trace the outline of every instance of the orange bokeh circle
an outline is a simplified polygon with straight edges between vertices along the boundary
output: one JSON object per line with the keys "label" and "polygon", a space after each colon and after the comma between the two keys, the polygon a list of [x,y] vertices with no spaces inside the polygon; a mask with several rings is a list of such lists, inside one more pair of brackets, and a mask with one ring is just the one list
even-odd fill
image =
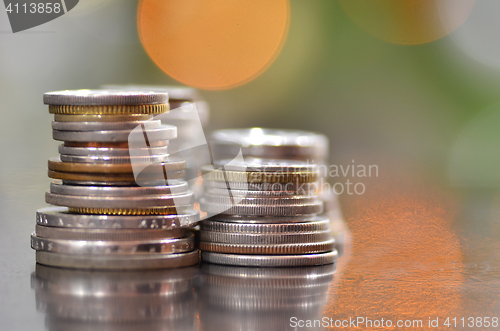
{"label": "orange bokeh circle", "polygon": [[162,70],[175,79],[187,85],[204,89],[226,89],[241,85],[255,78],[266,70],[281,51],[288,32],[290,13],[289,0],[141,0],[138,9],[138,28],[141,41],[149,56]]}
{"label": "orange bokeh circle", "polygon": [[442,38],[461,25],[468,17],[474,4],[474,0],[350,0],[340,0],[340,3],[348,15],[356,24],[369,33],[382,40],[398,44],[420,44],[430,42]]}

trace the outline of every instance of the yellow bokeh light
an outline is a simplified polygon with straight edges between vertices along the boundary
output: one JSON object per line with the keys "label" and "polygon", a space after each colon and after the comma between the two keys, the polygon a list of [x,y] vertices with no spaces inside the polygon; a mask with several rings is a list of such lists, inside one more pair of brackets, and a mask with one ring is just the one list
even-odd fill
{"label": "yellow bokeh light", "polygon": [[280,52],[288,32],[290,14],[288,0],[185,0],[181,1],[167,0],[141,0],[138,11],[138,26],[140,39],[149,56],[162,70],[175,79],[187,85],[203,89],[226,89],[241,85],[255,78],[266,70]]}
{"label": "yellow bokeh light", "polygon": [[347,15],[352,19],[363,29],[374,36],[385,41],[398,44],[420,44],[430,42],[442,38],[461,25],[467,18],[471,11],[475,0],[372,0],[368,1],[362,0],[339,0]]}

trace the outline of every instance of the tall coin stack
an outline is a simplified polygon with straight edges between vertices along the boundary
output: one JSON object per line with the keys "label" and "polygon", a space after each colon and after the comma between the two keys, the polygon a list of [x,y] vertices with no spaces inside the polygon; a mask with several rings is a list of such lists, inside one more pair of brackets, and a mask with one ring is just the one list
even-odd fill
{"label": "tall coin stack", "polygon": [[246,129],[227,129],[214,131],[210,137],[213,153],[219,158],[233,158],[241,150],[244,157],[295,160],[318,164],[320,171],[318,186],[318,196],[323,202],[323,210],[322,215],[329,218],[331,230],[335,240],[335,245],[340,257],[343,251],[343,241],[345,226],[337,195],[327,180],[328,175],[329,143],[328,139],[325,135],[313,132],[297,130],[254,128]]}
{"label": "tall coin stack", "polygon": [[44,94],[44,103],[49,105],[49,112],[56,115],[52,126],[54,139],[64,143],[59,146],[60,158],[48,160],[49,177],[54,179],[46,196],[46,202],[58,206],[38,210],[36,230],[31,239],[32,248],[36,250],[36,259],[38,263],[52,266],[89,269],[150,269],[189,266],[198,263],[199,253],[195,248],[194,235],[186,229],[196,225],[200,215],[192,209],[193,195],[185,181],[180,180],[184,175],[185,161],[179,160],[175,161],[169,160],[167,150],[169,140],[177,138],[176,126],[162,125],[159,120],[153,120],[151,116],[169,111],[168,93],[156,91],[76,90],[52,92]]}
{"label": "tall coin stack", "polygon": [[202,260],[217,264],[263,267],[282,267],[320,265],[334,263],[337,256],[328,218],[316,215],[322,212],[323,204],[316,195],[318,172],[317,165],[299,161],[248,158],[243,161],[223,160],[212,166],[203,166],[205,193],[200,203],[201,209],[211,215],[217,215],[201,222],[201,226],[199,247],[202,252]]}

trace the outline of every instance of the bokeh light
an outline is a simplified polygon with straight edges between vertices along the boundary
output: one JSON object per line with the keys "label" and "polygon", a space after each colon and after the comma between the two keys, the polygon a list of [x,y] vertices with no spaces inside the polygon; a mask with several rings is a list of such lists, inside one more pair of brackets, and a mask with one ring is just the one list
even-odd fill
{"label": "bokeh light", "polygon": [[348,15],[352,19],[364,30],[382,40],[398,44],[418,44],[430,42],[445,36],[462,24],[467,18],[474,4],[474,0],[372,0],[368,1],[362,0],[339,0]]}
{"label": "bokeh light", "polygon": [[203,0],[186,0],[182,1],[166,0],[140,0],[138,12],[138,24],[139,34],[142,44],[153,61],[170,76],[184,84],[203,89],[226,89],[241,85],[255,78],[266,70],[280,52],[287,35],[289,24],[289,0]]}
{"label": "bokeh light", "polygon": [[462,51],[476,60],[490,66],[500,67],[500,20],[497,18],[500,11],[500,2],[497,0],[483,0],[477,2],[473,10],[466,23],[454,32],[451,36],[454,41]]}

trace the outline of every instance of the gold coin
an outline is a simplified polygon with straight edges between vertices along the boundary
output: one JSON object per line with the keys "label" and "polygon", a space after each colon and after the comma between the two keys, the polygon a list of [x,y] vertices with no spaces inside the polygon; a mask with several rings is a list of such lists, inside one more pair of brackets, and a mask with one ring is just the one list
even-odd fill
{"label": "gold coin", "polygon": [[67,209],[69,213],[88,214],[113,215],[172,215],[181,213],[181,209],[174,207],[157,208],[133,209],[127,209],[105,208],[83,208],[85,207],[73,208],[71,207]]}
{"label": "gold coin", "polygon": [[318,172],[303,171],[297,172],[260,172],[256,171],[252,172],[224,171],[217,169],[215,170],[203,170],[203,175],[204,179],[215,181],[243,182],[254,183],[290,183],[288,182],[307,183],[318,181]]}
{"label": "gold coin", "polygon": [[[49,170],[60,172],[77,173],[109,174],[133,174],[133,168],[131,163],[124,163],[123,164],[117,163],[113,164],[109,163],[80,163],[64,162],[55,158],[48,160],[48,166]],[[145,164],[148,167],[145,167],[140,176],[149,174],[154,175],[175,172],[184,170],[186,165],[186,161],[167,162],[155,163],[149,165]]]}
{"label": "gold coin", "polygon": [[49,105],[49,113],[55,114],[78,115],[101,115],[124,114],[161,114],[169,111],[169,104],[152,104],[150,105],[94,105],[90,106],[72,105]]}
{"label": "gold coin", "polygon": [[[129,148],[128,142],[73,142],[65,141],[63,145],[67,147],[84,147],[89,148],[87,147],[102,148]],[[161,140],[157,141],[149,141],[149,147],[161,147],[168,146],[169,142],[168,140]]]}
{"label": "gold coin", "polygon": [[108,115],[92,114],[74,115],[58,114],[54,114],[54,120],[60,122],[115,122],[138,121],[144,121],[149,120],[153,118],[153,116],[149,114],[138,114]]}
{"label": "gold coin", "polygon": [[[48,174],[49,178],[65,180],[70,181],[77,181],[100,182],[126,182],[135,183],[136,181],[134,175],[131,173],[120,174],[106,173],[80,173],[62,172],[50,170],[49,169]],[[177,179],[185,177],[185,171],[184,170],[180,171],[167,173],[166,174],[167,179]],[[150,181],[151,182],[165,180],[164,174],[161,174],[161,177],[154,177],[152,176],[143,178],[141,175],[141,181],[144,182]]]}

